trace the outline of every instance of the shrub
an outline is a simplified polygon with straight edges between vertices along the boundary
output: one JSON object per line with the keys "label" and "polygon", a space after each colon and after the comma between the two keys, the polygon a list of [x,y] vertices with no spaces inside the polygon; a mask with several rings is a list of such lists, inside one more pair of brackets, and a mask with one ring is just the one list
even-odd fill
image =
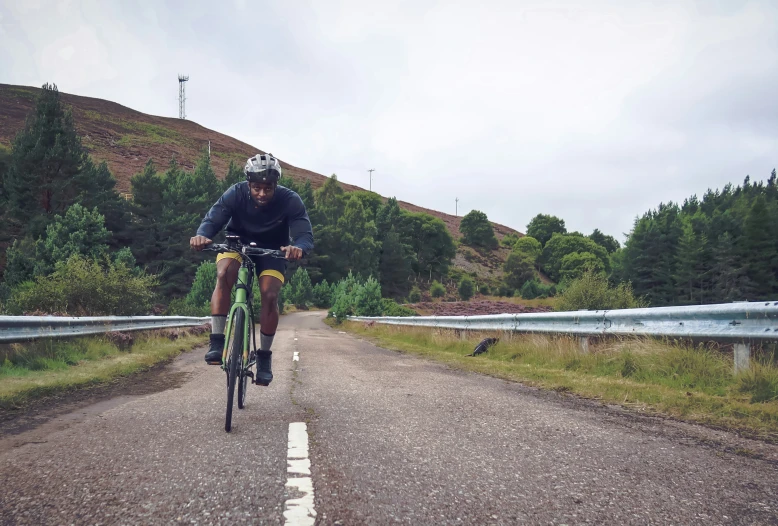
{"label": "shrub", "polygon": [[484,295],[486,296],[490,294],[490,288],[488,285],[484,284],[479,287],[479,292]]}
{"label": "shrub", "polygon": [[383,313],[384,316],[417,316],[418,314],[412,309],[406,306],[400,305],[391,299],[385,298],[382,299]]}
{"label": "shrub", "polygon": [[584,310],[605,310],[646,307],[648,303],[641,297],[636,298],[629,283],[623,283],[614,288],[609,285],[604,275],[588,269],[579,279],[572,281],[560,296],[556,309],[561,311]]}
{"label": "shrub", "polygon": [[465,244],[472,246],[480,246],[488,248],[496,248],[498,244],[493,228],[484,212],[473,210],[465,215],[461,221],[460,226],[460,230],[463,235],[463,240]]}
{"label": "shrub", "polygon": [[508,286],[515,289],[521,287],[526,281],[530,280],[535,276],[534,261],[528,256],[522,253],[516,252],[511,252],[504,265],[505,279]]}
{"label": "shrub", "polygon": [[439,298],[444,296],[446,292],[445,288],[442,284],[437,281],[433,281],[433,282],[430,288],[430,295],[434,298]]}
{"label": "shrub", "polygon": [[533,265],[540,256],[542,252],[542,245],[538,240],[530,236],[525,236],[515,241],[512,247],[512,251],[528,256],[533,262]]}
{"label": "shrub", "polygon": [[306,269],[299,267],[294,274],[285,288],[288,289],[285,297],[289,302],[297,306],[303,307],[313,301],[313,287],[308,273]]}
{"label": "shrub", "polygon": [[520,296],[524,299],[529,300],[537,298],[541,294],[540,289],[540,282],[534,278],[530,280],[526,281],[519,291]]}
{"label": "shrub", "polygon": [[570,282],[581,277],[585,271],[590,270],[596,273],[605,274],[605,266],[601,259],[589,252],[575,252],[566,255],[562,258],[559,276],[561,281],[566,282]]}
{"label": "shrub", "polygon": [[514,293],[513,289],[506,284],[502,283],[498,286],[497,291],[497,295],[500,297],[512,297]]}
{"label": "shrub", "polygon": [[421,292],[418,286],[414,285],[411,290],[408,297],[410,303],[417,303],[421,301]]}
{"label": "shrub", "polygon": [[148,275],[136,276],[132,270],[123,265],[115,265],[106,258],[103,264],[74,254],[66,261],[57,263],[54,273],[49,276],[37,278],[35,282],[25,284],[14,289],[9,304],[13,305],[18,314],[36,311],[51,313],[65,313],[78,316],[93,315],[130,315],[147,314],[151,307],[153,296],[152,288],[157,284],[157,277]]}
{"label": "shrub", "polygon": [[469,300],[473,296],[474,292],[474,282],[468,277],[464,277],[460,282],[458,287],[458,291],[461,299],[465,301]]}
{"label": "shrub", "polygon": [[313,288],[313,304],[319,308],[328,308],[332,306],[332,301],[333,287],[331,287],[325,279]]}
{"label": "shrub", "polygon": [[378,281],[370,277],[365,283],[354,290],[354,300],[353,298],[354,311],[357,316],[381,316],[383,309],[381,299],[381,289]]}

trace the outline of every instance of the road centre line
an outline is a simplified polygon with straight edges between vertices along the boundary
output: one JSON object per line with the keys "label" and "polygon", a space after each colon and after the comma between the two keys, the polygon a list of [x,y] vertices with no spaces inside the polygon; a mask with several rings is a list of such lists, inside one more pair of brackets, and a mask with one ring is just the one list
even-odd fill
{"label": "road centre line", "polygon": [[307,425],[303,422],[289,423],[287,465],[287,480],[286,487],[293,490],[297,494],[303,494],[298,498],[290,498],[286,500],[283,513],[286,526],[311,526],[315,524],[316,513],[314,507],[314,492],[310,469],[310,460],[308,456],[308,442]]}
{"label": "road centre line", "polygon": [[299,352],[294,352],[293,357],[293,361],[299,361]]}

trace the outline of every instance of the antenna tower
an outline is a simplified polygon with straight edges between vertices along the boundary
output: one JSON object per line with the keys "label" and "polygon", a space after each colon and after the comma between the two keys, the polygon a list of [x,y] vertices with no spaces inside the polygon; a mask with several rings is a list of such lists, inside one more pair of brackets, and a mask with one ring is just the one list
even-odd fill
{"label": "antenna tower", "polygon": [[372,172],[376,170],[374,169],[368,169],[370,170],[366,170],[370,173],[370,177],[369,190],[372,191]]}
{"label": "antenna tower", "polygon": [[185,84],[189,79],[189,75],[178,75],[179,87],[179,119],[186,119],[185,104],[186,99],[185,90]]}

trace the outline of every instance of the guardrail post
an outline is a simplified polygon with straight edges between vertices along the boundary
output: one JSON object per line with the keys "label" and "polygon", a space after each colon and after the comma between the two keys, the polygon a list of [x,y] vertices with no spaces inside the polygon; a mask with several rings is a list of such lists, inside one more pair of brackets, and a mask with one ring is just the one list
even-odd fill
{"label": "guardrail post", "polygon": [[734,368],[736,374],[742,371],[748,370],[750,367],[750,354],[751,346],[750,342],[741,342],[734,345]]}
{"label": "guardrail post", "polygon": [[589,354],[589,337],[585,336],[580,336],[579,339],[580,351],[585,354]]}

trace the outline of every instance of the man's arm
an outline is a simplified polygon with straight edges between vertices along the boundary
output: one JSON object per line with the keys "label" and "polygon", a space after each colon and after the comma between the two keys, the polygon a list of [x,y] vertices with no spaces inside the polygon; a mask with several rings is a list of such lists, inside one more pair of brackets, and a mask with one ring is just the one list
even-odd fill
{"label": "man's arm", "polygon": [[304,205],[300,197],[295,193],[290,200],[288,205],[289,215],[289,233],[292,240],[292,245],[302,250],[303,254],[306,255],[312,251],[314,246],[314,242],[311,223]]}
{"label": "man's arm", "polygon": [[196,236],[202,236],[206,238],[211,239],[223,229],[230,219],[237,205],[238,196],[237,187],[234,185],[227,190],[211,208],[202,221],[196,233]]}

